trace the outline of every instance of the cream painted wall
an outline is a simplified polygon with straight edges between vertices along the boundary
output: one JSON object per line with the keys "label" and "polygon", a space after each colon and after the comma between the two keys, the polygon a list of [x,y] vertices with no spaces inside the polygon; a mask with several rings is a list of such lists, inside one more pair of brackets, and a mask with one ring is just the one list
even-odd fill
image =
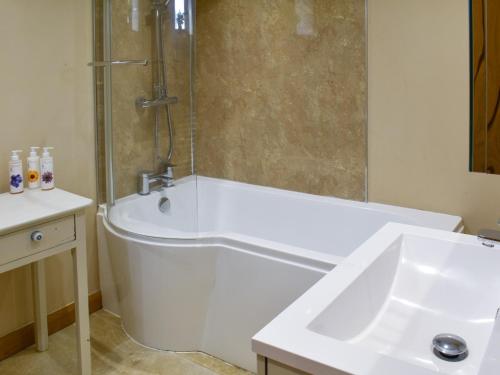
{"label": "cream painted wall", "polygon": [[[1,50],[0,69],[1,94],[0,105],[0,192],[8,191],[7,167],[9,151],[16,148],[24,149],[23,160],[30,145],[49,145],[54,147],[56,186],[95,199],[94,138],[92,99],[92,70],[85,65],[91,59],[92,35],[91,1],[71,0],[11,0],[2,2],[0,14],[0,46]],[[29,269],[25,268],[0,275],[0,337],[32,320],[31,285]],[[73,298],[72,267],[70,254],[50,258],[47,262],[48,304],[49,311],[55,310],[71,302]],[[99,290],[95,228],[95,208],[88,209],[89,291]]]}
{"label": "cream painted wall", "polygon": [[468,172],[469,112],[468,51],[468,0],[368,0],[369,154],[369,200],[462,215],[468,231],[474,233],[482,227],[497,228],[496,222],[500,215],[500,176]]}

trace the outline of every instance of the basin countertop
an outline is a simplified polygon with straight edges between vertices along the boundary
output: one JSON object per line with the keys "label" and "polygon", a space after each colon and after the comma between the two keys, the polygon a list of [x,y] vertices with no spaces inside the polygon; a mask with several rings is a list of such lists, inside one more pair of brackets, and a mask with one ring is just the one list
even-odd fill
{"label": "basin countertop", "polygon": [[[500,375],[499,349],[491,342],[500,336],[500,324],[495,324],[495,311],[500,302],[496,289],[500,289],[500,272],[495,270],[500,262],[500,244],[491,242],[489,248],[474,236],[401,224],[389,223],[367,241],[253,337],[252,346],[254,352],[311,374],[396,375],[429,375],[433,374],[462,375]],[[412,357],[411,349],[419,339],[415,323],[438,333],[440,328],[470,326],[469,338],[472,345],[469,357],[462,362],[448,362],[434,357],[431,346],[432,334]],[[415,294],[423,301],[421,306],[413,306],[407,301],[411,313],[405,315],[400,311],[387,317],[388,306],[395,289],[404,287],[408,295]],[[402,248],[401,241],[411,241],[411,237],[421,239],[420,246],[430,244],[425,250],[410,249],[417,259],[410,259],[414,264],[405,264],[405,255],[396,247]],[[374,347],[366,343],[367,339],[374,331],[383,339],[376,344],[390,342],[391,333],[395,338],[392,347]],[[335,300],[353,308],[329,316]],[[383,301],[370,318],[365,305],[373,305],[376,297]],[[352,336],[347,335],[351,326],[362,325],[359,333]],[[379,269],[376,274],[366,276],[366,271],[376,263]],[[391,247],[398,252],[392,260],[384,256]],[[342,321],[339,316],[344,318],[342,324],[333,324],[333,328],[328,326],[328,318]],[[398,343],[410,348],[402,355],[398,354]],[[374,296],[380,288],[386,290],[389,296]],[[363,287],[351,287],[362,278],[366,279]],[[413,272],[412,277],[401,276],[401,272]],[[463,298],[464,308],[454,309]],[[409,336],[401,338],[399,332],[410,332]],[[432,263],[433,254],[437,254],[435,266],[431,267]],[[466,272],[475,272],[476,279]],[[383,255],[388,261],[379,262]],[[440,304],[449,304],[439,310]],[[377,324],[385,329],[376,329]],[[425,303],[433,304],[429,309]],[[470,311],[473,316],[466,316]]]}

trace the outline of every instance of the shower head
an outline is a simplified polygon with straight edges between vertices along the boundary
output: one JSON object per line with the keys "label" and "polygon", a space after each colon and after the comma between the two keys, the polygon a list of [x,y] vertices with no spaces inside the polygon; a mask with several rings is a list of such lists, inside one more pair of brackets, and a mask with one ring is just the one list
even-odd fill
{"label": "shower head", "polygon": [[166,8],[170,2],[172,0],[152,0],[152,6],[155,8],[164,7]]}
{"label": "shower head", "polygon": [[152,10],[154,13],[158,13],[160,15],[166,13],[168,9],[168,6],[171,0],[152,0]]}
{"label": "shower head", "polygon": [[152,0],[151,3],[151,8],[153,13],[156,14],[160,15],[160,16],[164,14],[168,11],[168,6],[171,0]]}

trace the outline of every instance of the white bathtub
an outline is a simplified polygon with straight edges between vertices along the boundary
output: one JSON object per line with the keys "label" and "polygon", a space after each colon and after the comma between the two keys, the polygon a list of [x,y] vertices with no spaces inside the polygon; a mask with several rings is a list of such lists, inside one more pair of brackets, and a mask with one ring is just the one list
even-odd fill
{"label": "white bathtub", "polygon": [[[463,229],[460,217],[370,203],[364,203],[287,191],[197,176],[184,179],[171,188],[144,197],[135,195],[120,200],[104,220],[104,210],[100,211],[99,244],[100,268],[104,307],[120,315],[125,329],[130,336],[144,345],[158,349],[181,351],[202,351],[252,371],[256,369],[255,355],[251,352],[251,337],[279,313],[386,223],[390,221],[455,231]],[[170,211],[165,215],[158,210],[158,199],[165,194],[171,201]]]}

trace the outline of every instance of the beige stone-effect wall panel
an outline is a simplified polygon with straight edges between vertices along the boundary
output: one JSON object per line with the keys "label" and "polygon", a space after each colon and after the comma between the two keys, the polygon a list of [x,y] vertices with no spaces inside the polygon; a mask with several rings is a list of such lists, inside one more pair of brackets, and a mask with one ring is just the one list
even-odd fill
{"label": "beige stone-effect wall panel", "polygon": [[197,109],[197,172],[202,175],[223,178],[293,190],[360,200],[365,198],[366,134],[365,2],[361,0],[278,0],[274,1],[218,0],[197,0],[197,17],[196,101]]}

